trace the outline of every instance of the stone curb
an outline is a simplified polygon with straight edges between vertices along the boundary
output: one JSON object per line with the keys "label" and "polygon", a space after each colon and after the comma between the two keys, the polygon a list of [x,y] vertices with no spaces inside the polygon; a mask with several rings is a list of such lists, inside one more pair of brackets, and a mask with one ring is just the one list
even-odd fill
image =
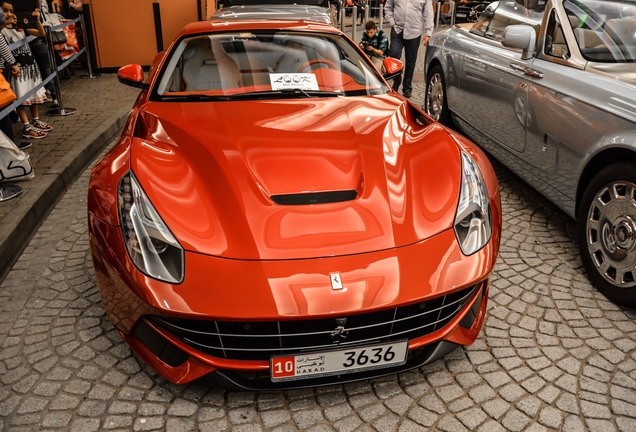
{"label": "stone curb", "polygon": [[27,195],[21,196],[18,204],[3,218],[0,233],[0,281],[4,278],[18,258],[39,226],[67,189],[90,162],[121,130],[130,111],[129,107],[114,114],[96,128],[85,137],[70,151],[49,170],[45,173],[41,174],[36,171],[35,175],[43,176]]}

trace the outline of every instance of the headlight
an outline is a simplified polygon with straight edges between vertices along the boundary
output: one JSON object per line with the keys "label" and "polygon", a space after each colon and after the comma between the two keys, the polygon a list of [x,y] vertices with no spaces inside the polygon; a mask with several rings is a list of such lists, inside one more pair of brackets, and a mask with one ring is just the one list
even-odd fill
{"label": "headlight", "polygon": [[454,224],[455,234],[464,255],[471,255],[485,246],[490,239],[492,231],[492,220],[490,203],[486,186],[480,171],[476,163],[468,154],[461,152],[462,160],[462,175],[459,201]]}
{"label": "headlight", "polygon": [[118,206],[121,227],[128,253],[135,266],[143,273],[151,277],[170,283],[182,283],[184,275],[184,251],[156,211],[131,171],[128,171],[120,181],[118,191]]}

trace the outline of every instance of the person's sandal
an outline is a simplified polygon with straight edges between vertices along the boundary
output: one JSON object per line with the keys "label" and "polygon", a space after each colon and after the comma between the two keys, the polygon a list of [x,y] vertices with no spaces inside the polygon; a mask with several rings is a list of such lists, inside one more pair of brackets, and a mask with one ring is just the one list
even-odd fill
{"label": "person's sandal", "polygon": [[52,130],[52,126],[44,122],[39,119],[32,119],[32,121],[31,125],[36,128],[42,131],[48,132],[48,131]]}
{"label": "person's sandal", "polygon": [[23,136],[24,138],[33,139],[39,139],[43,138],[47,136],[47,133],[38,129],[37,129],[31,125],[28,126],[23,129]]}

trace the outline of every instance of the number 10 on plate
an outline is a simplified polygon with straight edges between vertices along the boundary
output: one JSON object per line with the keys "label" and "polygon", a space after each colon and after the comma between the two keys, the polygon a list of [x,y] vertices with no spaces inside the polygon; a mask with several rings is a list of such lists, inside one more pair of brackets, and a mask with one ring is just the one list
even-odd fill
{"label": "number 10 on plate", "polygon": [[408,340],[366,346],[344,348],[289,356],[273,356],[270,361],[272,381],[278,381],[304,379],[314,377],[357,372],[365,370],[383,368],[395,366],[405,363],[408,350]]}

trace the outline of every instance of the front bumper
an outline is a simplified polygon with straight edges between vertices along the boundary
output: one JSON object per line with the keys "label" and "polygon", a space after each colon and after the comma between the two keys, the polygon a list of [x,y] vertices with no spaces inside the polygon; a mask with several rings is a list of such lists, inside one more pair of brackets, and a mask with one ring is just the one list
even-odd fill
{"label": "front bumper", "polygon": [[[128,258],[119,229],[90,216],[90,241],[99,289],[111,322],[137,354],[154,369],[173,383],[186,383],[206,375],[226,386],[255,389],[304,387],[369,378],[405,370],[431,362],[459,345],[470,345],[476,338],[484,323],[488,293],[488,277],[495,263],[498,246],[494,240],[476,254],[466,257],[459,251],[453,231],[449,230],[417,244],[391,250],[351,256],[291,261],[252,261],[230,260],[186,252],[186,279],[181,285],[166,284],[147,277],[137,271]],[[260,358],[244,358],[205,350],[187,335],[161,323],[162,319],[175,323],[254,323],[282,322],[306,324],[310,327],[342,317],[380,316],[387,311],[417,307],[421,304],[430,304],[460,292],[467,293],[455,309],[445,313],[444,322],[421,334],[409,333],[409,355],[406,364],[398,367],[274,384],[269,379],[269,365],[267,347]],[[333,272],[340,272],[345,289],[332,290],[329,275]],[[300,346],[286,352],[301,353],[316,349],[316,342]],[[377,340],[391,340],[404,335],[390,335],[383,330],[377,332]],[[421,325],[426,326],[432,318],[428,316]],[[245,348],[250,348],[251,342],[245,338]]]}

